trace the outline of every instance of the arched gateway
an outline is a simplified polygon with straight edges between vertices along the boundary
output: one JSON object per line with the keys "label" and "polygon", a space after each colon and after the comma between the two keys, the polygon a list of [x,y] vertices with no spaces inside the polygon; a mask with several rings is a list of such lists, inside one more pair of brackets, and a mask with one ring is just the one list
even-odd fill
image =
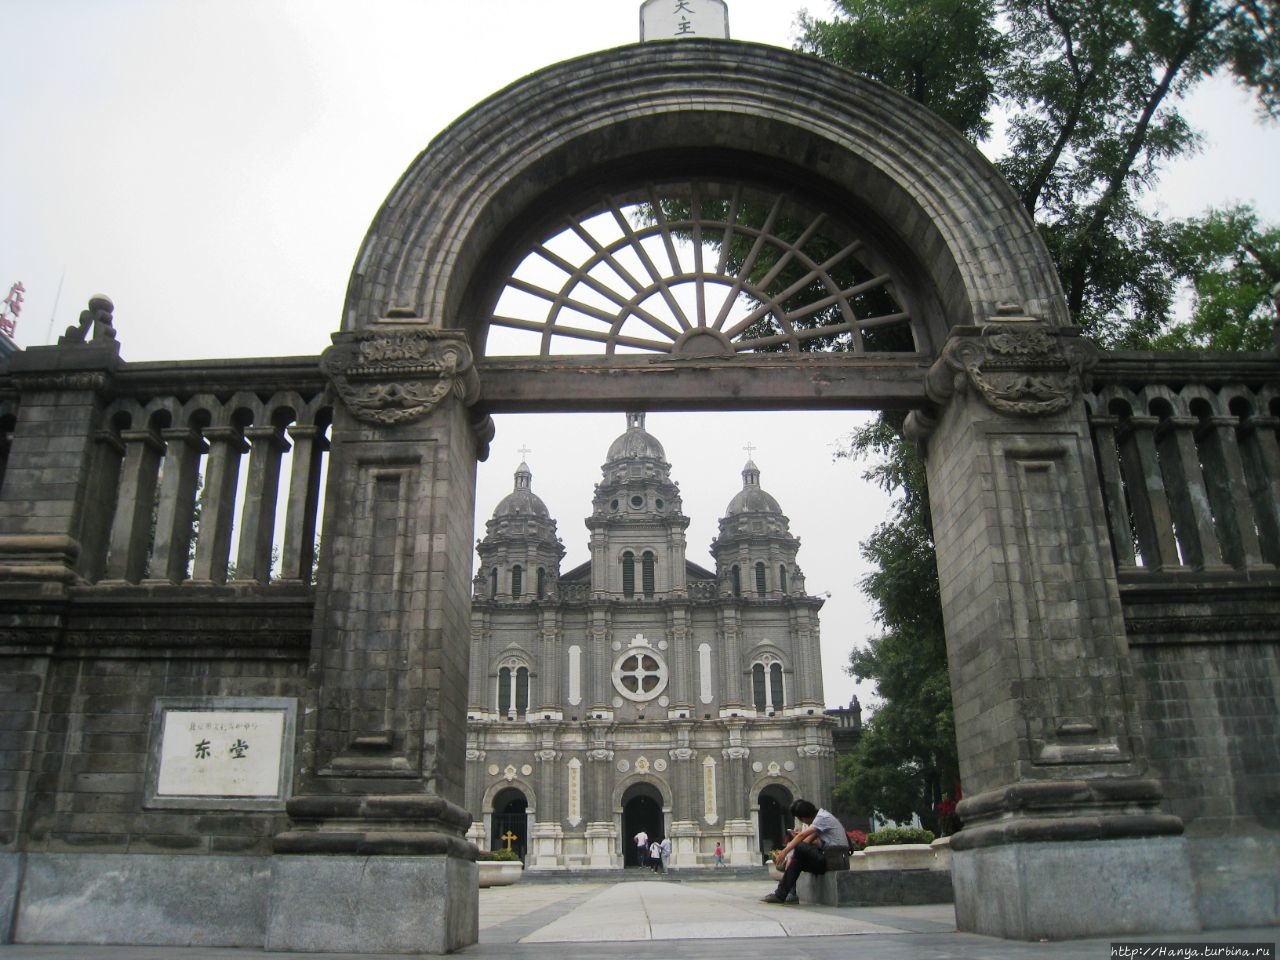
{"label": "arched gateway", "polygon": [[[54,690],[10,703],[15,730],[41,732],[14,756],[2,889],[15,890],[14,937],[38,940],[60,897],[58,870],[113,877],[113,901],[96,912],[75,887],[75,910],[130,937],[155,898],[187,883],[220,886],[209,916],[183,916],[172,936],[289,949],[448,951],[476,940],[476,894],[464,790],[475,473],[498,411],[904,408],[927,456],[965,799],[952,849],[959,927],[1007,937],[1056,938],[1275,921],[1274,854],[1276,571],[1280,550],[1277,358],[1268,354],[1228,364],[1099,356],[1069,325],[1050,259],[1015,197],[975,149],[913,102],[808,57],[760,45],[696,40],[625,47],[553,66],[482,102],[430,145],[393,189],[359,252],[335,344],[320,358],[133,370],[119,359],[108,300],[95,301],[79,333],[12,358],[3,401],[17,411],[0,497],[0,585],[13,616],[3,640],[16,690]],[[184,711],[233,727],[241,710],[285,747],[250,795],[174,793],[168,721]],[[579,717],[584,762],[544,745],[527,766],[492,775],[566,800],[565,823],[584,820],[574,801],[612,758],[605,717]],[[285,435],[295,443],[283,580],[270,573],[270,543]],[[108,805],[77,799],[94,787],[93,736],[131,758]],[[238,459],[252,446],[237,575],[227,564]],[[130,721],[96,703],[120,662],[134,662]],[[172,546],[191,542],[195,462],[209,452],[193,578]],[[317,481],[331,422],[321,562],[311,589]],[[743,751],[724,750],[722,781],[750,801]],[[528,712],[528,676],[510,661],[508,716]],[[587,823],[584,856],[610,859],[612,826]],[[193,611],[188,640],[160,640],[177,607]],[[129,858],[150,829],[178,854]],[[773,569],[740,570],[736,589],[764,592]],[[529,843],[556,840],[552,811],[540,810]],[[401,901],[423,907],[393,922],[369,906]],[[267,899],[272,909],[253,929],[237,906]],[[49,779],[49,757],[90,773]],[[95,836],[99,852],[58,854]],[[1209,667],[1219,686],[1189,695]],[[229,870],[227,850],[258,860]],[[1207,575],[1215,590],[1185,603]],[[1197,765],[1226,759],[1210,780]],[[631,562],[644,593],[644,557]]]}

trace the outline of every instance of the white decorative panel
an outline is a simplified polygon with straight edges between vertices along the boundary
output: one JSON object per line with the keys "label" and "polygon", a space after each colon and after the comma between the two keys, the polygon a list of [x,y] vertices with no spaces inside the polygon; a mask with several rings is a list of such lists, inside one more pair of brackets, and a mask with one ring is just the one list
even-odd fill
{"label": "white decorative panel", "polygon": [[582,670],[581,665],[582,651],[580,646],[569,646],[568,653],[568,680],[569,686],[568,701],[571,705],[578,706],[582,701]]}
{"label": "white decorative panel", "polygon": [[713,691],[711,657],[711,648],[709,644],[703,643],[698,646],[700,699],[703,704],[710,704],[713,699]]}

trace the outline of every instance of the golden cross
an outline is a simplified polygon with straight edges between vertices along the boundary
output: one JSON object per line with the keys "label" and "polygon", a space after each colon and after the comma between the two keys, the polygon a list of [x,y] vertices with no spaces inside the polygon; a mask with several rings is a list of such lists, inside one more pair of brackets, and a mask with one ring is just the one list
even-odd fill
{"label": "golden cross", "polygon": [[515,835],[510,829],[498,839],[502,840],[506,842],[506,849],[510,852],[512,842],[519,839],[518,835]]}

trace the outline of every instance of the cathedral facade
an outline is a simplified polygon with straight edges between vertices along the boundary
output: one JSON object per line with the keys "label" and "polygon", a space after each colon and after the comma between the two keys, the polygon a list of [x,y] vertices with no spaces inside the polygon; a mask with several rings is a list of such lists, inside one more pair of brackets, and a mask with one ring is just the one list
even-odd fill
{"label": "cathedral facade", "polygon": [[780,841],[790,800],[800,796],[827,802],[834,775],[831,720],[825,716],[819,645],[820,598],[808,595],[796,557],[800,545],[777,501],[760,486],[760,470],[749,460],[742,472],[743,487],[728,504],[711,547],[714,572],[687,560],[682,500],[661,443],[645,430],[644,414],[634,412],[608,451],[589,515],[590,560],[561,572],[565,550],[525,462],[515,473],[513,491],[498,504],[479,543],[472,610],[466,785],[467,805],[475,820],[469,836],[483,848],[518,850],[530,870],[609,869],[636,862],[634,835],[671,838],[674,867],[711,866],[717,844],[730,864],[754,864]]}

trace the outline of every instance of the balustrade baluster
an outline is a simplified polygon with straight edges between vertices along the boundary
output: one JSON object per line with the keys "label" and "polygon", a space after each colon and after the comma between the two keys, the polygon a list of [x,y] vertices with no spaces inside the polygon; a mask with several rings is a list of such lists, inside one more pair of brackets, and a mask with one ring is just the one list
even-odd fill
{"label": "balustrade baluster", "polygon": [[1155,431],[1158,419],[1150,416],[1135,415],[1127,418],[1119,438],[1122,470],[1133,513],[1139,551],[1145,567],[1152,570],[1175,570],[1181,567],[1173,525],[1173,520],[1156,450]]}
{"label": "balustrade baluster", "polygon": [[1193,430],[1199,425],[1199,419],[1188,417],[1168,417],[1161,420],[1156,432],[1161,468],[1173,515],[1177,537],[1184,563],[1198,569],[1226,569],[1218,539]]}
{"label": "balustrade baluster", "polygon": [[1119,418],[1108,416],[1096,416],[1091,419],[1100,473],[1100,477],[1114,554],[1118,567],[1131,569],[1137,566],[1134,547],[1134,538],[1129,519],[1129,512],[1122,476],[1116,436]]}
{"label": "balustrade baluster", "polygon": [[1241,424],[1238,442],[1249,493],[1254,506],[1262,556],[1269,563],[1280,567],[1280,442],[1277,437],[1277,430],[1280,426],[1280,417],[1250,417]]}
{"label": "balustrade baluster", "polygon": [[1254,569],[1263,566],[1261,550],[1237,440],[1238,418],[1231,416],[1215,416],[1202,419],[1197,435],[1204,453],[1205,482],[1216,521],[1224,560],[1235,569]]}
{"label": "balustrade baluster", "polygon": [[318,508],[322,477],[321,472],[323,456],[328,448],[328,442],[321,427],[313,425],[293,424],[286,430],[293,443],[293,459],[287,508],[281,572],[281,579],[310,582],[315,562],[315,544],[318,521]]}
{"label": "balustrade baluster", "polygon": [[283,454],[291,448],[279,428],[274,426],[248,427],[244,433],[251,446],[247,487],[241,518],[241,529],[237,559],[236,579],[267,584],[271,571],[271,551],[273,543],[281,467]]}
{"label": "balustrade baluster", "polygon": [[117,504],[110,533],[106,578],[134,583],[139,582],[145,574],[150,544],[151,520],[161,458],[165,448],[163,440],[151,429],[123,430],[120,435],[125,444],[125,454],[117,494]]}
{"label": "balustrade baluster", "polygon": [[234,506],[240,459],[249,450],[241,430],[235,427],[207,428],[205,435],[210,444],[201,509],[200,526],[192,572],[192,580],[224,583],[227,578],[230,547],[234,522]]}
{"label": "balustrade baluster", "polygon": [[209,448],[198,431],[187,426],[160,431],[166,446],[166,453],[161,473],[157,510],[156,533],[151,559],[150,573],[153,578],[176,584],[185,580],[191,556],[191,542],[194,522],[200,458]]}

